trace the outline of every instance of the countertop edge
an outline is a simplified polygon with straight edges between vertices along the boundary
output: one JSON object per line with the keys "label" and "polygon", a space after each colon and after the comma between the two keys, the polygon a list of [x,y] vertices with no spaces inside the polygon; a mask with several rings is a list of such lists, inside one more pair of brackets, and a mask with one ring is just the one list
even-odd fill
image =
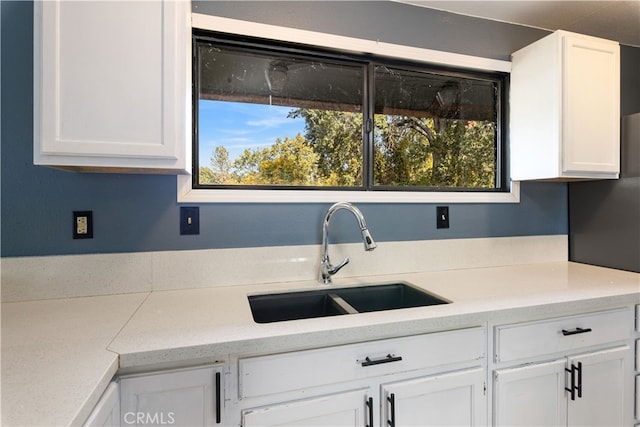
{"label": "countertop edge", "polygon": [[96,383],[93,389],[82,404],[70,423],[73,426],[82,426],[88,418],[104,393],[107,387],[118,371],[119,367],[119,355],[109,350],[104,351],[113,355],[113,359],[109,366],[105,367],[104,371]]}

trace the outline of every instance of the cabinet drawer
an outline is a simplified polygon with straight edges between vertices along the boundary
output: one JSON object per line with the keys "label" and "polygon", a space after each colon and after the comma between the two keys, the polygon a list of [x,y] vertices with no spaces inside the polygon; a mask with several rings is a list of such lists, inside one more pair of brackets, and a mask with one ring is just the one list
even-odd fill
{"label": "cabinet drawer", "polygon": [[482,327],[459,330],[378,341],[248,358],[239,359],[239,398],[246,398],[342,382],[388,374],[484,359],[485,352],[485,333]]}
{"label": "cabinet drawer", "polygon": [[504,362],[556,353],[570,352],[575,349],[628,339],[631,335],[633,322],[633,311],[629,309],[622,309],[604,312],[539,321],[500,326],[495,328],[495,362]]}

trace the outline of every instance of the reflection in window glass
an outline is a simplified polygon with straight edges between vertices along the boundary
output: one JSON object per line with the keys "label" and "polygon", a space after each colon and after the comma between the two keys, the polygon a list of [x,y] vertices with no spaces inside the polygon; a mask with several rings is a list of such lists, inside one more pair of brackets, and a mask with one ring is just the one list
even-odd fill
{"label": "reflection in window glass", "polygon": [[310,47],[276,44],[262,40],[228,39],[220,35],[195,35],[194,68],[194,145],[195,161],[194,186],[201,188],[300,188],[425,191],[434,190],[507,191],[501,129],[505,127],[502,108],[505,75],[430,68],[427,64],[408,64],[365,55],[314,50]]}
{"label": "reflection in window glass", "polygon": [[374,164],[374,186],[439,187],[477,189],[496,189],[497,159],[497,106],[498,83],[494,81],[395,69],[384,66],[375,66]]}
{"label": "reflection in window glass", "polygon": [[198,186],[240,186],[363,187],[362,142],[364,66],[356,63],[345,63],[301,55],[261,52],[209,42],[198,42],[197,47],[198,98],[197,105],[197,162],[199,167]]}

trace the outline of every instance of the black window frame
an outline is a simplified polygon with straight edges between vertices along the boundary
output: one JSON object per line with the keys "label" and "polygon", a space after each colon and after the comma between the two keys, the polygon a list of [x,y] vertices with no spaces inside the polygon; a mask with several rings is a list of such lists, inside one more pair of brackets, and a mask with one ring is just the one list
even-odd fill
{"label": "black window frame", "polygon": [[[509,73],[497,71],[483,71],[430,64],[427,57],[424,62],[405,60],[377,55],[367,54],[246,36],[225,34],[207,30],[193,29],[192,40],[192,188],[200,190],[281,190],[368,192],[426,192],[479,193],[506,193],[510,191],[507,156]],[[362,177],[362,185],[349,187],[343,186],[272,185],[258,184],[251,185],[235,184],[199,184],[199,92],[198,43],[208,43],[215,43],[226,47],[253,52],[300,56],[353,65],[362,65],[365,69],[363,84]],[[479,79],[495,82],[497,87],[496,102],[496,133],[495,188],[483,188],[419,186],[399,186],[375,185],[373,175],[374,131],[367,131],[367,122],[372,123],[375,113],[374,102],[375,82],[373,77],[375,66],[385,66],[411,71],[438,74],[454,77]]]}

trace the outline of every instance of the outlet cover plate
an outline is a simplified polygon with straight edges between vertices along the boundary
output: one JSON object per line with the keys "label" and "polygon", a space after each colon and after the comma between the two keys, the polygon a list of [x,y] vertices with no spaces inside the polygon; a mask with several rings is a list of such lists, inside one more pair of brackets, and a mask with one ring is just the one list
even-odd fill
{"label": "outlet cover plate", "polygon": [[199,207],[180,207],[180,235],[199,235]]}
{"label": "outlet cover plate", "polygon": [[93,224],[92,211],[73,211],[73,239],[93,239]]}
{"label": "outlet cover plate", "polygon": [[438,229],[449,228],[449,210],[448,206],[437,206],[437,221],[436,225]]}

